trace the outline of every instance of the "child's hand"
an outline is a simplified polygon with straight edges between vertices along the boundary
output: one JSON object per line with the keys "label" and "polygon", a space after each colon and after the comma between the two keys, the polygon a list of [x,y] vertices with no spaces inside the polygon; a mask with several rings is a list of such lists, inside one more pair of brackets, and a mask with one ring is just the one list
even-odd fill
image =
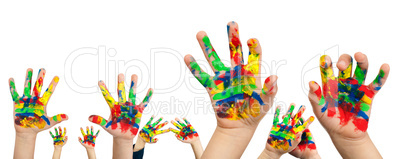
{"label": "child's hand", "polygon": [[275,113],[273,124],[267,143],[266,148],[268,151],[272,152],[278,156],[280,156],[295,149],[301,140],[301,136],[306,128],[314,121],[314,117],[311,116],[305,123],[301,124],[297,124],[305,110],[305,106],[301,106],[297,114],[293,115],[294,105],[292,103],[282,122],[280,124],[279,119],[280,107],[278,106]]}
{"label": "child's hand", "polygon": [[243,60],[243,55],[242,46],[239,38],[238,25],[234,22],[228,22],[227,29],[230,49],[231,65],[230,67],[225,66],[221,61],[213,47],[206,33],[202,31],[197,34],[197,38],[207,60],[215,73],[212,77],[208,73],[204,72],[191,55],[187,55],[184,60],[186,64],[196,78],[207,90],[210,96],[212,104],[216,113],[218,124],[221,128],[235,128],[251,126],[255,128],[270,108],[277,91],[276,81],[277,77],[274,75],[267,78],[262,87],[260,76],[261,47],[257,39],[252,39],[248,40],[247,44],[249,48],[249,55],[247,65]]}
{"label": "child's hand", "polygon": [[197,132],[186,118],[183,118],[183,119],[185,123],[181,122],[178,118],[175,118],[176,122],[173,120],[170,122],[180,130],[177,130],[173,128],[171,128],[171,131],[176,134],[177,135],[175,135],[177,139],[184,143],[191,143],[200,139]]}
{"label": "child's hand", "polygon": [[140,137],[147,143],[155,143],[159,140],[154,136],[161,134],[168,132],[171,129],[159,130],[160,129],[164,126],[168,124],[168,122],[166,121],[160,124],[159,124],[162,120],[163,119],[162,117],[157,120],[156,122],[152,123],[154,116],[152,116],[145,126],[144,126],[140,132]]}
{"label": "child's hand", "polygon": [[143,111],[146,107],[152,95],[152,89],[149,89],[147,95],[142,102],[138,105],[135,104],[136,95],[135,92],[137,81],[137,76],[132,74],[131,79],[131,84],[129,93],[127,101],[126,96],[124,81],[124,75],[119,73],[118,80],[118,102],[116,102],[110,94],[103,81],[101,81],[98,83],[103,95],[111,110],[111,114],[108,120],[107,120],[100,116],[96,115],[92,115],[89,117],[89,121],[98,124],[104,128],[108,132],[116,138],[128,139],[132,140],[138,132],[140,122]]}
{"label": "child's hand", "polygon": [[368,60],[365,54],[359,53],[355,53],[355,59],[357,60],[357,64],[354,75],[352,77],[352,68],[353,60],[350,56],[345,54],[340,57],[337,64],[339,71],[338,77],[335,77],[330,56],[323,55],[320,60],[320,65],[323,88],[323,92],[317,82],[310,82],[310,89],[309,98],[315,114],[320,122],[330,135],[336,135],[343,138],[353,140],[361,138],[367,135],[366,131],[368,127],[368,123],[370,115],[372,102],[374,97],[384,84],[388,76],[390,69],[387,64],[383,64],[380,69],[379,73],[374,81],[368,85],[364,85],[368,66]]}
{"label": "child's hand", "polygon": [[[299,143],[295,149],[288,153],[295,157],[300,158],[320,158],[319,154],[318,154],[313,136],[311,132],[307,127],[303,132],[300,143]],[[301,125],[305,124],[304,123],[304,119],[302,118],[301,117],[298,124]]]}
{"label": "child's hand", "polygon": [[36,134],[41,131],[48,129],[59,123],[68,119],[67,114],[59,114],[52,117],[47,116],[46,110],[47,104],[50,98],[54,91],[59,80],[59,77],[55,76],[50,84],[48,88],[42,96],[40,96],[44,79],[45,74],[46,72],[43,68],[39,70],[38,78],[31,93],[32,68],[28,68],[26,75],[24,89],[22,96],[19,96],[16,90],[14,79],[10,77],[9,82],[10,90],[13,101],[14,107],[14,125],[17,133],[31,133]]}
{"label": "child's hand", "polygon": [[84,138],[84,140],[80,137],[78,137],[79,141],[83,147],[84,146],[87,149],[93,149],[95,146],[95,142],[100,130],[98,130],[94,136],[93,131],[93,127],[92,125],[89,133],[89,128],[87,125],[86,130],[86,134],[84,131],[81,126],[80,130]]}
{"label": "child's hand", "polygon": [[49,132],[51,136],[53,139],[54,143],[53,143],[55,147],[62,148],[67,142],[68,138],[69,137],[65,136],[66,132],[66,128],[64,126],[64,133],[61,128],[62,127],[58,127],[58,131],[56,127],[55,129],[55,135],[56,135],[55,137],[51,131],[49,131]]}

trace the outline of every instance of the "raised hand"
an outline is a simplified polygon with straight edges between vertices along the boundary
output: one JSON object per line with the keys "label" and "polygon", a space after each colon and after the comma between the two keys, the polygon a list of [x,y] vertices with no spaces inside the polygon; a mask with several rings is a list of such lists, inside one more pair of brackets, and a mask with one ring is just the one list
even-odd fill
{"label": "raised hand", "polygon": [[384,84],[388,76],[390,69],[386,63],[382,65],[378,74],[374,81],[368,85],[365,85],[365,80],[368,68],[368,60],[365,54],[360,53],[356,53],[355,57],[357,64],[354,75],[352,77],[352,68],[353,60],[351,56],[344,54],[339,58],[337,66],[339,70],[339,76],[335,77],[330,56],[323,55],[320,60],[320,65],[323,88],[322,92],[319,85],[315,82],[310,82],[310,89],[309,98],[315,114],[320,122],[329,133],[339,135],[346,138],[360,138],[366,134],[372,105],[372,100]]}
{"label": "raised hand", "polygon": [[185,143],[191,143],[194,141],[199,140],[199,137],[197,132],[186,118],[183,118],[183,119],[185,123],[181,122],[177,117],[175,122],[173,119],[171,122],[177,129],[172,128],[171,131],[176,134],[175,135],[177,139]]}
{"label": "raised hand", "polygon": [[78,139],[82,146],[84,146],[86,148],[92,148],[92,150],[95,146],[95,142],[100,130],[97,131],[95,135],[94,136],[93,127],[92,125],[90,131],[88,125],[86,128],[86,134],[84,131],[82,127],[80,129],[82,134],[84,138],[83,140],[81,137],[78,137]]}
{"label": "raised hand", "polygon": [[57,128],[55,128],[55,136],[50,130],[49,132],[51,136],[52,137],[54,142],[53,143],[55,147],[63,147],[66,143],[68,139],[68,137],[64,135],[66,135],[66,129],[64,126],[64,133],[62,130],[60,126],[59,126],[57,131]]}
{"label": "raised hand", "polygon": [[298,111],[294,116],[293,113],[294,108],[294,104],[291,104],[282,122],[279,122],[280,107],[278,106],[275,113],[273,124],[267,143],[266,148],[267,150],[275,153],[279,156],[283,154],[291,151],[297,147],[301,140],[301,137],[305,129],[314,121],[314,117],[311,116],[307,121],[302,124],[297,124],[301,118],[301,117],[305,110],[305,106],[301,106]]}
{"label": "raised hand", "polygon": [[16,90],[14,79],[12,78],[9,79],[10,92],[13,100],[14,106],[14,125],[17,133],[37,133],[44,130],[54,126],[59,123],[68,119],[67,114],[59,114],[52,117],[47,116],[46,110],[48,102],[56,87],[60,77],[55,76],[49,86],[45,92],[41,97],[41,92],[44,79],[46,71],[43,68],[39,70],[38,77],[33,89],[31,93],[32,70],[31,68],[27,69],[23,94],[20,97]]}
{"label": "raised hand", "polygon": [[209,94],[216,113],[219,126],[229,128],[245,126],[245,124],[256,123],[252,125],[258,125],[258,123],[270,108],[277,91],[276,81],[277,77],[273,75],[267,78],[262,87],[260,76],[261,47],[257,39],[250,39],[247,43],[249,50],[248,64],[244,64],[243,57],[242,46],[239,37],[238,25],[234,22],[228,22],[227,29],[229,41],[231,67],[226,67],[218,56],[205,32],[202,31],[197,34],[197,38],[207,60],[215,73],[215,75],[211,76],[204,71],[200,67],[191,55],[187,55],[185,58],[185,63],[199,82],[205,87]]}
{"label": "raised hand", "polygon": [[121,137],[127,139],[133,139],[138,132],[140,122],[143,111],[146,107],[149,102],[152,95],[152,89],[148,89],[147,95],[142,102],[138,105],[135,104],[136,96],[135,90],[137,83],[137,76],[132,74],[131,79],[131,84],[128,99],[126,97],[124,79],[124,75],[119,73],[118,78],[118,101],[115,101],[110,94],[103,81],[101,81],[98,83],[103,95],[111,110],[111,114],[108,120],[107,120],[100,116],[96,115],[91,115],[88,120],[101,126],[108,132],[115,137]]}
{"label": "raised hand", "polygon": [[162,120],[163,119],[162,117],[157,120],[156,122],[152,123],[152,121],[154,118],[154,116],[152,116],[147,123],[142,129],[140,132],[140,137],[147,143],[155,143],[159,140],[154,136],[161,134],[166,133],[170,131],[170,129],[159,130],[163,127],[169,123],[166,121],[160,124],[159,124]]}
{"label": "raised hand", "polygon": [[[295,157],[300,158],[320,158],[320,157],[316,149],[316,145],[312,134],[310,130],[307,127],[303,132],[300,143],[299,143],[295,149],[288,153]],[[301,125],[305,124],[304,123],[304,119],[302,118],[301,117],[298,124]]]}

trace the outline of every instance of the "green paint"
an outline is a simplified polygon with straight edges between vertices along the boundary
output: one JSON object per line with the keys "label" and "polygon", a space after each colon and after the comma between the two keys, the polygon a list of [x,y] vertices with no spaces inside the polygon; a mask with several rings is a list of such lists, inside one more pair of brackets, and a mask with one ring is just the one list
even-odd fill
{"label": "green paint", "polygon": [[143,103],[149,102],[149,98],[152,96],[153,92],[151,89],[149,93],[143,100]]}
{"label": "green paint", "polygon": [[221,61],[216,52],[212,50],[213,47],[212,46],[209,38],[207,37],[209,36],[204,36],[202,40],[204,43],[206,47],[206,48],[211,49],[211,53],[208,54],[208,58],[210,59],[212,55],[214,58],[214,59],[211,63],[214,69],[216,69],[218,71],[229,71],[230,69],[230,68],[225,66]]}
{"label": "green paint", "polygon": [[362,70],[359,65],[357,65],[355,71],[356,80],[358,80],[358,82],[361,86],[362,85],[366,77],[366,74],[367,70]]}
{"label": "green paint", "polygon": [[284,118],[283,122],[284,124],[288,124],[290,117],[291,119],[291,114],[293,111],[295,106],[293,105],[292,104],[288,112],[286,117]]}
{"label": "green paint", "polygon": [[53,116],[53,119],[56,123],[58,121],[57,116]]}
{"label": "green paint", "polygon": [[19,94],[16,92],[15,85],[14,81],[10,81],[10,88],[11,86],[10,90],[12,97],[13,101],[18,101]]}
{"label": "green paint", "polygon": [[294,140],[295,138],[287,134],[281,133],[283,132],[271,131],[271,135],[279,136],[286,139],[287,138]]}
{"label": "green paint", "polygon": [[322,94],[320,101],[319,100],[319,105],[324,105],[325,104],[325,100],[323,95]]}
{"label": "green paint", "polygon": [[361,105],[360,109],[363,111],[367,112],[370,108],[370,105],[369,105],[365,103],[361,102],[361,104],[359,105]]}
{"label": "green paint", "polygon": [[28,71],[28,76],[26,80],[28,80],[27,85],[24,89],[24,95],[28,97],[32,96],[30,95],[31,83],[32,75],[32,71]]}
{"label": "green paint", "polygon": [[134,106],[135,104],[136,94],[134,94],[134,89],[130,89],[129,94],[129,98],[133,104]]}
{"label": "green paint", "polygon": [[373,84],[381,83],[381,81],[380,80],[384,77],[385,73],[385,72],[381,69],[379,73],[373,82]]}
{"label": "green paint", "polygon": [[201,70],[200,66],[194,61],[192,62],[190,62],[190,67],[195,70],[199,72],[199,73],[198,77],[196,74],[195,76],[200,83],[205,87],[212,87],[212,83],[211,83],[212,81],[210,79],[210,75],[202,71]]}
{"label": "green paint", "polygon": [[280,109],[276,109],[275,115],[273,123],[273,125],[277,125],[279,123],[279,119]]}
{"label": "green paint", "polygon": [[218,93],[213,96],[213,100],[220,100],[228,98],[234,95],[240,94],[243,93],[242,88],[244,86],[240,85],[239,86],[231,87],[228,88],[224,91],[220,93]]}

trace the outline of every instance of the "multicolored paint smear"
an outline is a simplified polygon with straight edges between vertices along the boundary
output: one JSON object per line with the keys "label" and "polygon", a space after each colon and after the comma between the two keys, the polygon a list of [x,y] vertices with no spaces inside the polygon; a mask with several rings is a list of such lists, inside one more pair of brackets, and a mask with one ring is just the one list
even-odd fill
{"label": "multicolored paint smear", "polygon": [[136,96],[135,93],[136,81],[132,81],[131,84],[129,93],[128,97],[129,97],[127,102],[124,84],[124,75],[120,74],[118,80],[118,89],[117,87],[118,95],[118,101],[115,101],[110,94],[103,81],[99,81],[99,86],[105,99],[109,106],[111,111],[110,119],[109,121],[99,116],[95,115],[90,116],[89,120],[106,128],[107,129],[111,129],[113,130],[120,129],[123,134],[129,132],[134,137],[138,132],[139,126],[143,111],[146,107],[153,93],[150,89],[141,104],[135,105]]}
{"label": "multicolored paint smear", "polygon": [[189,67],[192,73],[197,79],[207,90],[210,94],[214,104],[217,106],[216,112],[218,117],[233,120],[237,120],[250,117],[249,116],[257,117],[260,113],[260,106],[265,105],[260,95],[260,91],[264,94],[267,92],[272,91],[273,88],[261,88],[259,85],[260,82],[256,82],[256,77],[259,73],[260,61],[260,51],[258,42],[255,38],[248,41],[249,50],[248,63],[244,65],[242,47],[239,37],[238,27],[236,23],[234,22],[228,24],[229,43],[232,67],[226,67],[220,59],[212,46],[209,38],[205,35],[200,43],[202,46],[205,55],[208,59],[212,68],[215,72],[215,76],[212,77],[201,69],[197,63],[192,57],[190,60]]}
{"label": "multicolored paint smear", "polygon": [[51,136],[52,137],[54,142],[52,143],[56,146],[57,145],[62,145],[64,144],[66,140],[66,135],[65,137],[66,132],[66,128],[64,128],[64,133],[61,128],[62,127],[58,127],[58,131],[56,127],[55,129],[55,135],[53,135],[53,134],[50,130],[49,132]]}
{"label": "multicolored paint smear", "polygon": [[177,119],[175,120],[177,121],[172,121],[172,124],[179,130],[173,129],[170,130],[177,135],[175,136],[180,140],[184,141],[189,140],[196,138],[198,138],[198,134],[187,119],[183,118],[183,119],[185,123],[182,122]]}
{"label": "multicolored paint smear", "polygon": [[314,119],[314,117],[310,117],[306,123],[302,124],[295,124],[298,123],[305,109],[305,107],[300,107],[300,108],[297,114],[292,118],[292,113],[294,109],[294,105],[291,105],[289,109],[282,122],[281,124],[279,121],[279,117],[280,109],[281,108],[277,107],[274,118],[273,125],[267,143],[272,147],[276,149],[280,149],[286,151],[294,144],[297,137],[296,137],[299,132],[303,132],[309,123],[311,123]]}
{"label": "multicolored paint smear", "polygon": [[34,86],[33,90],[31,95],[32,70],[33,69],[28,69],[27,71],[23,95],[20,97],[16,90],[14,80],[12,79],[9,80],[10,90],[11,95],[14,102],[14,108],[15,106],[14,112],[15,116],[14,118],[15,124],[21,127],[26,128],[34,128],[43,129],[47,126],[51,125],[52,120],[57,123],[67,118],[66,114],[59,114],[50,118],[46,114],[45,108],[59,80],[59,79],[56,75],[48,88],[45,92],[42,97],[40,95],[45,75],[45,69],[40,69],[38,74],[38,78]]}
{"label": "multicolored paint smear", "polygon": [[80,136],[79,139],[79,141],[81,144],[89,146],[93,148],[95,147],[95,142],[100,130],[97,131],[95,135],[94,136],[93,129],[92,125],[90,131],[88,125],[86,128],[86,134],[84,131],[82,127],[80,129],[82,134],[84,138],[83,140]]}
{"label": "multicolored paint smear", "polygon": [[332,69],[332,63],[326,61],[328,55],[323,55],[320,59],[320,66],[323,85],[323,95],[320,88],[314,92],[319,100],[319,103],[322,107],[321,112],[327,112],[327,117],[336,117],[340,119],[340,125],[344,126],[351,122],[355,125],[356,129],[354,130],[364,132],[367,130],[369,119],[368,113],[375,93],[380,90],[382,85],[381,80],[384,76],[384,71],[381,70],[372,85],[363,85],[366,77],[367,69],[362,69],[358,64],[355,70],[355,77],[351,78],[351,73],[353,61],[352,57],[348,67],[344,70],[339,72],[338,78],[334,76],[334,73]]}
{"label": "multicolored paint smear", "polygon": [[145,142],[150,143],[155,143],[159,140],[158,139],[154,137],[157,135],[162,134],[170,131],[170,129],[160,130],[160,129],[169,123],[167,121],[163,123],[159,124],[162,120],[163,119],[162,117],[157,120],[156,122],[152,123],[152,121],[154,118],[154,116],[152,116],[145,126],[142,129],[139,134],[142,139],[144,139]]}
{"label": "multicolored paint smear", "polygon": [[[311,131],[307,128],[303,131],[303,133],[301,138],[301,142],[299,143],[297,148],[302,152],[308,149],[309,150],[316,150],[316,146],[314,141],[313,138]],[[298,124],[301,125],[305,124],[304,123],[304,121],[301,117]]]}

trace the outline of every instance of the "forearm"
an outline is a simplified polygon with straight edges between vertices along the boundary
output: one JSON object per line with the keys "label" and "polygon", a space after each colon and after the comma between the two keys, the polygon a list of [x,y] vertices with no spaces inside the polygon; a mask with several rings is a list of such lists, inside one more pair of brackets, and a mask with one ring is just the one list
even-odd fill
{"label": "forearm", "polygon": [[88,157],[88,159],[96,159],[95,150],[92,148],[86,148],[87,153]]}
{"label": "forearm", "polygon": [[203,153],[203,149],[200,141],[199,139],[194,141],[191,143],[191,145],[196,159],[200,159]]}
{"label": "forearm", "polygon": [[137,138],[137,140],[135,146],[133,150],[133,152],[136,152],[144,148],[146,143],[139,135]]}
{"label": "forearm", "polygon": [[226,129],[221,128],[218,126],[215,131],[213,135],[202,156],[202,158],[240,158],[242,155],[253,135],[255,131],[255,127],[246,128]]}
{"label": "forearm", "polygon": [[362,138],[357,140],[355,139],[345,139],[341,137],[337,137],[336,135],[331,135],[331,138],[335,146],[342,157],[347,159],[350,158],[382,158],[381,154],[379,152],[367,134],[366,136]]}
{"label": "forearm", "polygon": [[113,138],[113,158],[116,159],[125,159],[132,158],[133,153],[132,144],[132,139],[125,139],[117,138]]}
{"label": "forearm", "polygon": [[36,138],[36,134],[24,133],[16,133],[15,143],[14,154],[14,159],[32,159],[34,158],[34,154]]}
{"label": "forearm", "polygon": [[52,159],[60,159],[62,148],[60,147],[56,147],[55,145],[54,150],[54,151]]}
{"label": "forearm", "polygon": [[258,158],[259,159],[278,159],[282,156],[281,155],[274,152],[270,151],[266,149],[265,148]]}

